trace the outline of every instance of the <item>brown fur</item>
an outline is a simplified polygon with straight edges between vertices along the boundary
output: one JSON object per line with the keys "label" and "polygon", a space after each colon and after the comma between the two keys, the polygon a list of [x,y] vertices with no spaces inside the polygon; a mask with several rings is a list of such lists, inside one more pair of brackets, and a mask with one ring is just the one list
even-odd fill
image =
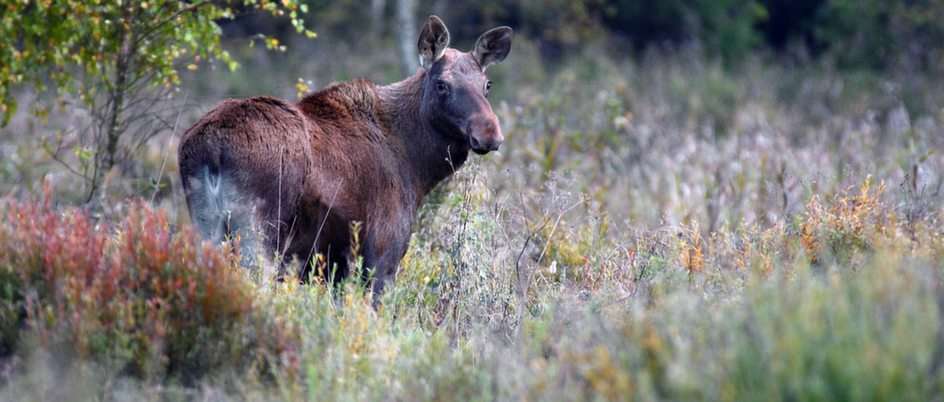
{"label": "brown fur", "polygon": [[[394,275],[409,242],[412,221],[426,193],[463,164],[473,146],[480,154],[497,148],[502,139],[496,118],[481,89],[485,84],[484,69],[473,54],[447,49],[433,65],[400,82],[381,87],[363,79],[335,85],[309,95],[296,104],[268,97],[224,101],[207,114],[184,134],[179,147],[180,172],[191,214],[204,236],[214,238],[216,221],[222,219],[222,235],[246,235],[245,222],[253,222],[263,234],[258,242],[268,252],[297,258],[305,263],[299,274],[303,280],[309,275],[312,253],[324,254],[337,269],[334,280],[347,276],[352,222],[361,222],[362,253],[366,267],[373,268],[373,289],[377,295]],[[451,91],[446,95],[433,89],[442,79],[450,82]],[[214,180],[223,185],[223,198],[213,197]],[[220,215],[210,211],[223,201],[229,202]],[[423,103],[442,102],[439,106]]]}

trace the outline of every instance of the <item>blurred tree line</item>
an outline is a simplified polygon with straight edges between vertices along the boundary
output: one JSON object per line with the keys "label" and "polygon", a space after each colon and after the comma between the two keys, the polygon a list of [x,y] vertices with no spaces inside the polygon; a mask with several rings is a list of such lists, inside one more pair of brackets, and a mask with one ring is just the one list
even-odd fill
{"label": "blurred tree line", "polygon": [[499,25],[511,25],[551,65],[575,53],[607,51],[616,59],[654,49],[694,48],[708,57],[733,65],[755,55],[802,62],[817,60],[846,69],[936,70],[944,53],[944,0],[491,0],[469,1],[433,0],[42,0],[0,0],[0,129],[18,109],[18,91],[28,90],[47,95],[69,95],[30,103],[30,113],[44,121],[59,108],[74,107],[88,112],[87,124],[63,129],[42,141],[43,150],[85,181],[89,201],[102,189],[108,172],[133,164],[135,152],[151,138],[174,127],[168,102],[180,84],[179,72],[215,62],[234,68],[237,64],[224,47],[221,38],[251,38],[271,50],[283,50],[302,39],[315,37],[314,29],[330,41],[348,41],[367,53],[383,47],[397,49],[405,73],[416,69],[416,35],[426,14],[441,15],[451,29],[454,47],[467,50],[484,30]]}
{"label": "blurred tree line", "polygon": [[[432,13],[442,16],[457,40],[472,40],[487,26],[510,25],[536,42],[544,58],[557,59],[592,42],[604,42],[614,52],[630,50],[636,53],[652,48],[674,48],[697,45],[709,56],[734,62],[757,50],[773,55],[805,59],[828,58],[842,68],[886,69],[895,67],[926,68],[939,64],[944,46],[944,0],[669,0],[651,1],[629,0],[492,0],[470,1],[424,0],[314,0],[309,2],[312,12],[307,17],[309,24],[333,38],[359,40],[396,37],[403,24],[403,7],[418,21]],[[266,32],[277,34],[291,32],[291,26],[264,16],[250,16],[227,23],[226,31],[231,34]]]}

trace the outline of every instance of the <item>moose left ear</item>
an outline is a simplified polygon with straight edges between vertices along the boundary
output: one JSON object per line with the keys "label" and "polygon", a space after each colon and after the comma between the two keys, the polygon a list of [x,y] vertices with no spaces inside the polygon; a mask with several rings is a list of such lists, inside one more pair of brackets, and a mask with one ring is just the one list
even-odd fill
{"label": "moose left ear", "polygon": [[502,62],[510,51],[513,33],[512,27],[502,26],[490,30],[482,34],[477,40],[473,52],[473,56],[484,71],[489,65]]}

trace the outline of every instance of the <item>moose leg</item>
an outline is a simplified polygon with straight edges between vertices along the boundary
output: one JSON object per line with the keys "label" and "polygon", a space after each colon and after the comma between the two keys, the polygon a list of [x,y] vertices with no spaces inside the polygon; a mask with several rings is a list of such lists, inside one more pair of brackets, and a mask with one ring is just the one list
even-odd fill
{"label": "moose leg", "polygon": [[262,237],[257,224],[257,215],[254,207],[238,206],[228,212],[224,224],[227,237],[232,240],[238,240],[241,266],[251,269],[255,269],[261,267],[265,267],[269,262],[263,251]]}
{"label": "moose leg", "polygon": [[239,182],[220,172],[218,168],[203,166],[195,170],[199,173],[181,176],[192,221],[203,238],[216,243],[228,240],[238,240],[241,258],[241,265],[251,269],[257,266],[256,256],[260,251],[260,235],[256,227],[257,214],[255,198],[241,186]]}
{"label": "moose leg", "polygon": [[396,276],[397,267],[399,260],[402,255],[389,252],[376,259],[376,261],[371,261],[365,256],[365,265],[370,271],[370,284],[373,304],[377,306],[384,291],[385,287],[393,282]]}
{"label": "moose leg", "polygon": [[385,287],[395,279],[397,268],[396,263],[389,263],[384,266],[380,266],[376,268],[370,284],[375,304],[379,298],[383,293]]}
{"label": "moose leg", "polygon": [[409,225],[405,225],[401,228],[392,230],[390,226],[380,229],[368,230],[368,234],[364,252],[364,265],[368,270],[374,306],[378,304],[386,286],[393,282],[396,276],[399,263],[408,248],[410,235]]}

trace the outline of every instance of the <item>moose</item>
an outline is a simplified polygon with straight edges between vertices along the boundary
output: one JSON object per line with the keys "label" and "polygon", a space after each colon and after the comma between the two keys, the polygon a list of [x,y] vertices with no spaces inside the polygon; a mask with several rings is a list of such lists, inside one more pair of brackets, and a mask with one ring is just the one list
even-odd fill
{"label": "moose", "polygon": [[253,255],[283,256],[303,263],[296,274],[302,282],[314,274],[314,256],[321,254],[332,268],[325,279],[338,280],[350,275],[355,233],[374,301],[395,277],[398,266],[408,247],[413,221],[426,194],[465,163],[470,151],[482,155],[498,150],[504,139],[499,123],[487,98],[491,84],[485,73],[488,67],[504,60],[510,51],[513,29],[503,26],[483,32],[469,53],[449,48],[450,33],[441,19],[433,15],[424,23],[418,41],[420,66],[414,75],[386,86],[358,80],[332,85],[293,103],[270,97],[224,100],[184,133],[178,147],[179,171],[191,219],[203,239],[217,242],[238,238],[244,265],[251,265]]}

